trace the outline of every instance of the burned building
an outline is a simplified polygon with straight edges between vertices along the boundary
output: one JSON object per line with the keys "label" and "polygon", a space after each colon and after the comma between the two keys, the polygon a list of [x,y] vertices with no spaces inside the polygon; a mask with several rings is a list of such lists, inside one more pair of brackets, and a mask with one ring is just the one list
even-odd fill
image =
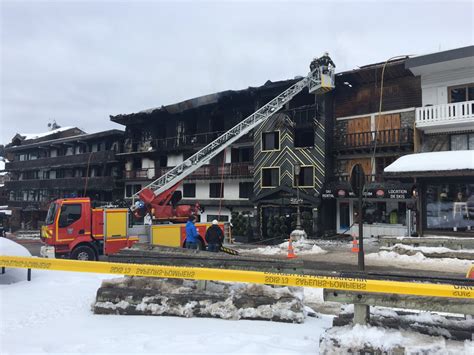
{"label": "burned building", "polygon": [[[181,189],[184,202],[199,202],[205,209],[201,216],[202,220],[209,221],[216,219],[223,221],[230,221],[232,213],[242,213],[260,218],[261,206],[267,207],[271,205],[286,206],[288,198],[282,200],[281,195],[288,192],[295,196],[293,177],[290,172],[290,180],[280,181],[280,171],[277,178],[280,184],[286,188],[269,196],[267,187],[274,186],[272,181],[266,186],[267,180],[265,176],[262,187],[262,174],[266,176],[266,169],[282,163],[280,159],[266,158],[274,148],[262,146],[262,142],[269,142],[271,134],[275,129],[279,129],[278,135],[271,144],[277,143],[284,153],[283,160],[288,158],[287,151],[301,149],[301,157],[308,155],[305,149],[315,149],[309,155],[315,154],[309,160],[302,158],[301,163],[306,181],[318,181],[317,188],[308,188],[308,193],[302,192],[303,199],[308,198],[310,210],[317,202],[316,196],[324,179],[324,129],[315,129],[314,124],[320,125],[320,116],[314,94],[308,94],[307,90],[297,95],[279,114],[272,117],[262,126],[240,139],[183,180]],[[111,116],[112,121],[125,125],[124,152],[119,154],[125,163],[125,197],[130,197],[149,183],[183,161],[267,103],[299,79],[274,82],[268,81],[265,85],[237,91],[225,91],[196,98],[171,105],[130,114]],[[281,120],[278,115],[291,122],[291,138],[285,140],[287,136],[283,128],[276,128]],[[311,163],[314,168],[311,173],[305,170]],[[259,230],[255,225],[256,234],[260,236],[262,223]],[[297,145],[293,143],[295,133]],[[285,176],[289,173],[281,171]]]}
{"label": "burned building", "polygon": [[325,214],[325,220],[332,220],[332,231],[339,233],[358,233],[357,219],[355,215],[357,210],[357,197],[351,188],[350,182],[356,165],[362,167],[366,179],[365,184],[363,208],[364,230],[365,235],[404,235],[406,230],[406,208],[413,208],[415,204],[412,193],[412,185],[407,185],[394,178],[387,180],[383,175],[384,168],[401,156],[413,152],[414,141],[415,108],[421,104],[421,79],[405,68],[406,57],[384,63],[377,63],[337,74],[334,95],[334,130],[332,146],[333,161],[332,165],[333,176],[323,190],[324,211],[335,212]]}
{"label": "burned building", "polygon": [[73,127],[65,127],[41,134],[29,135],[17,134],[5,148],[5,154],[9,161],[5,167],[10,176],[10,181],[4,182],[9,195],[8,206],[12,210],[11,225],[12,229],[25,228],[37,228],[45,218],[49,203],[56,198],[88,196],[96,203],[102,204],[109,203],[120,197],[123,188],[120,181],[122,170],[116,156],[121,150],[123,132],[118,130],[112,130],[90,134]]}

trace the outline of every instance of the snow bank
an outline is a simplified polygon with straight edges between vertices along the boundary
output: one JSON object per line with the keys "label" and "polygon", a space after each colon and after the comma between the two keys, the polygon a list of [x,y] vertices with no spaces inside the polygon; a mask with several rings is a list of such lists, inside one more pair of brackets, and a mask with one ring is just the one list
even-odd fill
{"label": "snow bank", "polygon": [[472,341],[458,342],[446,340],[442,337],[435,337],[411,332],[367,326],[356,325],[352,326],[336,327],[330,329],[322,336],[320,346],[320,352],[329,355],[333,354],[352,353],[358,353],[358,351],[366,349],[377,349],[390,353],[399,349],[401,353],[410,354],[429,354],[433,355],[458,354],[471,355],[474,351],[474,346]]}
{"label": "snow bank", "polygon": [[[307,255],[324,254],[328,252],[324,250],[317,245],[315,240],[301,239],[300,240],[292,242],[292,244],[295,254]],[[253,249],[240,249],[239,251],[243,254],[250,254],[273,255],[287,255],[288,249],[288,242],[283,242],[283,243],[273,246],[262,247]]]}
{"label": "snow bank", "polygon": [[416,269],[442,270],[446,272],[457,272],[465,274],[472,263],[470,260],[463,260],[451,258],[427,258],[420,252],[418,252],[413,255],[401,255],[395,252],[389,251],[379,251],[381,252],[368,254],[365,256],[366,260],[370,260],[375,264],[388,266],[390,262],[398,267],[402,267]]}
{"label": "snow bank", "polygon": [[[17,256],[31,256],[30,252],[24,247],[6,238],[0,237],[0,255]],[[6,268],[5,274],[0,275],[0,285],[12,284],[21,281],[26,281],[27,277],[27,270],[23,269],[14,269]]]}

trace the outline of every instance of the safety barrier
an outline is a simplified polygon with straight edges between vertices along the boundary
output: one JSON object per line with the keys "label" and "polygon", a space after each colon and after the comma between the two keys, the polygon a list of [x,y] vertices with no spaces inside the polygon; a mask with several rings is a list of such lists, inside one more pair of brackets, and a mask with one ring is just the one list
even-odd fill
{"label": "safety barrier", "polygon": [[138,264],[132,264],[54,259],[46,259],[30,257],[0,256],[0,266],[11,268],[20,268],[80,272],[111,274],[134,276],[185,279],[223,281],[290,286],[320,288],[327,288],[337,290],[355,291],[375,293],[387,293],[408,295],[459,298],[474,299],[474,286],[459,286],[455,285],[376,280],[357,278],[350,278],[293,274],[286,274],[252,271],[169,266]]}

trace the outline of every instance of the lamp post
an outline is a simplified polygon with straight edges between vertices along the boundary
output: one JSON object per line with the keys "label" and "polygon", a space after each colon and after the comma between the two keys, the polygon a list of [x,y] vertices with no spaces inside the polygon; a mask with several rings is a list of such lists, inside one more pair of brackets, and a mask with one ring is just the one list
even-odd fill
{"label": "lamp post", "polygon": [[296,226],[296,230],[302,230],[301,225],[300,203],[299,194],[299,177],[301,170],[301,168],[299,164],[295,164],[295,168],[294,166],[296,178],[297,199],[297,215]]}

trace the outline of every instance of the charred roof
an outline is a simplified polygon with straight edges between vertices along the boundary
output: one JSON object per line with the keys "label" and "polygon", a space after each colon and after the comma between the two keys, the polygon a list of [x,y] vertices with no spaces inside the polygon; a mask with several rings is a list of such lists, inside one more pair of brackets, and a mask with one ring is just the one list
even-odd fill
{"label": "charred roof", "polygon": [[269,80],[263,85],[258,87],[251,87],[241,90],[228,90],[198,97],[165,106],[143,110],[136,113],[122,114],[110,116],[111,121],[125,125],[129,123],[143,121],[151,119],[162,119],[171,115],[177,114],[209,105],[217,104],[228,99],[252,97],[264,93],[265,91],[280,90],[284,90],[296,82],[301,79],[296,78],[292,79],[273,82]]}

